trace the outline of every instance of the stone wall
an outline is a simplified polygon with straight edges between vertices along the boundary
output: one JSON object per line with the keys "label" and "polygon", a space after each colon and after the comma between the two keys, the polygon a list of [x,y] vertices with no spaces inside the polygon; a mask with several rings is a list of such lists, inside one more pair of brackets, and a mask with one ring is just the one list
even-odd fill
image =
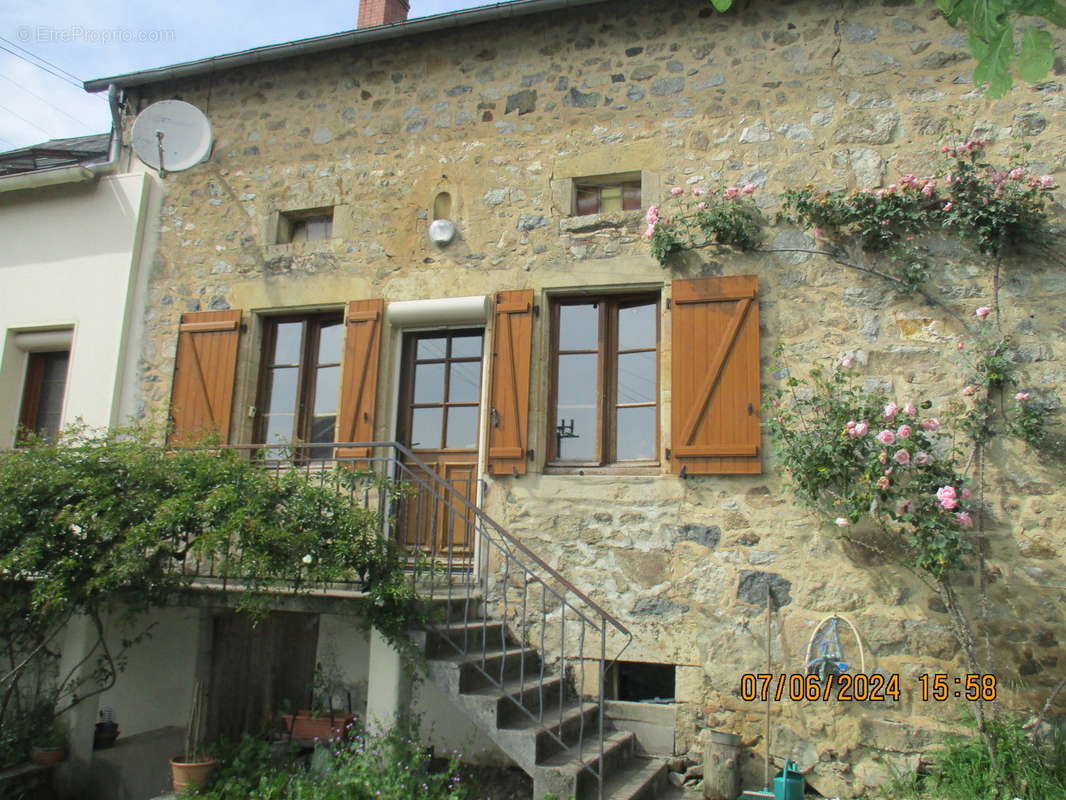
{"label": "stone wall", "polygon": [[[151,282],[142,386],[145,413],[158,413],[168,401],[178,318],[182,311],[241,307],[252,324],[242,343],[234,425],[241,442],[252,436],[244,410],[254,402],[257,342],[254,310],[323,305],[372,296],[394,301],[532,287],[542,308],[548,290],[586,286],[657,286],[668,299],[672,278],[755,273],[760,285],[765,388],[781,378],[767,365],[777,344],[796,368],[853,352],[867,374],[902,401],[929,397],[941,408],[963,383],[954,345],[963,332],[951,315],[897,293],[880,281],[803,253],[743,255],[710,248],[686,254],[665,272],[648,254],[641,213],[570,219],[568,180],[585,175],[641,170],[645,205],[673,186],[755,183],[757,200],[772,214],[777,193],[794,186],[877,187],[906,172],[924,173],[950,130],[988,138],[992,156],[1004,159],[1026,145],[1035,171],[1066,178],[1066,105],[1059,76],[994,102],[974,89],[964,39],[925,5],[770,1],[721,17],[700,1],[638,3],[619,1],[265,64],[149,87],[135,93],[135,107],[177,96],[207,111],[217,139],[210,163],[166,178],[159,249]],[[794,504],[771,451],[761,476],[674,478],[665,465],[657,475],[545,474],[548,333],[544,314],[535,323],[530,437],[537,454],[527,477],[490,480],[484,504],[490,513],[629,626],[637,635],[625,658],[678,663],[679,737],[692,745],[707,728],[731,728],[749,737],[761,730],[763,706],[738,699],[740,674],[765,668],[764,599],[767,580],[787,602],[774,616],[773,671],[797,672],[813,625],[834,611],[846,615],[863,634],[867,669],[902,675],[903,699],[891,704],[783,703],[774,705],[774,755],[796,759],[823,793],[848,793],[879,782],[957,720],[961,705],[918,700],[917,674],[963,672],[944,608],[913,575],[842,544],[825,524]],[[1004,695],[1022,708],[1041,701],[1066,664],[1063,472],[1019,445],[998,446],[987,470],[992,645]],[[1027,357],[1028,385],[1057,410],[1066,373],[1066,274],[1057,262],[1015,259],[1003,264],[1000,321]],[[930,291],[965,315],[991,298],[992,278],[978,256],[953,242],[940,241]],[[273,245],[272,227],[279,211],[337,205],[334,240],[300,245]],[[426,235],[435,195],[448,190],[459,236],[445,249],[431,245]],[[669,446],[669,347],[660,360],[662,443]],[[813,245],[808,234],[779,226],[769,239],[782,248]],[[385,388],[379,397],[379,433],[388,435],[395,400]],[[387,329],[382,369],[394,370]],[[670,318],[664,302],[662,340],[668,343]]]}

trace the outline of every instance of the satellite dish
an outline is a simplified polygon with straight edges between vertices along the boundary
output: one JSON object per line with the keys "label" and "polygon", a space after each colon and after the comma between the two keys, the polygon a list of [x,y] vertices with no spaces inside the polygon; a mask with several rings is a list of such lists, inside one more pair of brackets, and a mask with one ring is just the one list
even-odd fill
{"label": "satellite dish", "polygon": [[141,112],[134,121],[131,132],[132,148],[143,163],[159,171],[161,178],[168,172],[186,170],[204,161],[209,157],[212,147],[212,136],[210,123],[204,114],[195,106],[180,100],[165,100],[154,103]]}

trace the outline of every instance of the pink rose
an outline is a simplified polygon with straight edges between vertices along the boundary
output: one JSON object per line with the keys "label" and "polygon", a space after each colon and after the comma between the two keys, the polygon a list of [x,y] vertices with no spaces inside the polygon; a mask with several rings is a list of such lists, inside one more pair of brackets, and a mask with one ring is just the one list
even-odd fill
{"label": "pink rose", "polygon": [[890,402],[884,407],[883,414],[884,418],[888,420],[892,420],[898,412],[899,408],[894,402]]}
{"label": "pink rose", "polygon": [[841,528],[847,527],[851,524],[848,519],[843,517],[839,517],[834,520],[836,525]]}
{"label": "pink rose", "polygon": [[931,197],[935,192],[935,182],[930,181],[922,188],[921,193],[924,197]]}
{"label": "pink rose", "polygon": [[705,190],[700,187],[693,187],[692,192],[693,196],[701,196],[705,194]]}
{"label": "pink rose", "polygon": [[965,349],[965,344],[963,341],[959,341],[956,345],[956,350],[961,351]]}
{"label": "pink rose", "polygon": [[740,194],[740,190],[734,186],[732,187],[728,187],[723,193],[723,197],[730,199],[736,198]]}
{"label": "pink rose", "polygon": [[949,201],[944,206],[942,211],[949,212],[953,209],[953,203]]}
{"label": "pink rose", "polygon": [[875,437],[879,442],[885,445],[892,445],[896,440],[896,434],[890,430],[883,430]]}
{"label": "pink rose", "polygon": [[1052,175],[1047,174],[1040,176],[1039,181],[1041,187],[1046,188],[1051,188],[1055,185],[1055,181]]}
{"label": "pink rose", "polygon": [[917,451],[914,456],[914,463],[921,466],[931,463],[932,459],[930,455],[923,451]]}
{"label": "pink rose", "polygon": [[961,391],[962,395],[967,396],[972,396],[978,391],[978,387],[974,385],[968,385]]}
{"label": "pink rose", "polygon": [[976,309],[974,313],[979,318],[983,319],[989,315],[992,311],[991,307],[985,306],[981,306]]}
{"label": "pink rose", "polygon": [[961,528],[966,529],[971,529],[974,523],[971,514],[968,512],[964,511],[962,512],[957,512],[955,516]]}
{"label": "pink rose", "polygon": [[947,510],[952,510],[956,508],[958,504],[957,500],[953,498],[944,498],[940,503],[943,508]]}
{"label": "pink rose", "polygon": [[1026,173],[1025,169],[1021,167],[1015,167],[1007,173],[1007,177],[1012,180],[1015,181],[1021,180],[1025,175]]}
{"label": "pink rose", "polygon": [[656,225],[654,223],[648,225],[646,229],[643,237],[648,239],[652,238],[655,232]]}
{"label": "pink rose", "polygon": [[917,412],[916,406],[912,403],[909,402],[904,405],[903,410],[907,415],[912,417],[916,416]]}
{"label": "pink rose", "polygon": [[972,498],[972,492],[969,488],[965,487],[961,491],[961,496],[964,500],[968,500]]}
{"label": "pink rose", "polygon": [[943,509],[952,510],[957,506],[957,496],[955,488],[949,485],[938,488],[936,495]]}
{"label": "pink rose", "polygon": [[890,482],[889,478],[887,476],[883,476],[877,480],[877,487],[882,490],[886,490],[889,488]]}
{"label": "pink rose", "polygon": [[813,233],[816,239],[824,236],[823,232],[821,228],[817,227],[813,228]]}
{"label": "pink rose", "polygon": [[653,225],[659,221],[659,208],[655,205],[650,205],[646,215],[646,221],[649,225]]}
{"label": "pink rose", "polygon": [[859,437],[864,436],[868,433],[869,427],[868,423],[864,420],[857,423],[853,430],[854,430],[855,436]]}
{"label": "pink rose", "polygon": [[907,450],[903,449],[899,449],[894,455],[893,457],[896,462],[901,465],[907,465],[910,461],[910,455]]}
{"label": "pink rose", "polygon": [[756,186],[754,184],[748,183],[741,189],[741,193],[746,195],[750,195],[756,190]]}
{"label": "pink rose", "polygon": [[1029,400],[1031,396],[1029,392],[1019,392],[1015,394],[1015,399],[1020,402],[1023,402]]}
{"label": "pink rose", "polygon": [[705,210],[706,208],[706,203],[702,201],[700,201],[695,207],[699,210]]}
{"label": "pink rose", "polygon": [[845,356],[840,360],[839,364],[841,368],[846,370],[851,368],[854,364],[854,359],[849,356]]}
{"label": "pink rose", "polygon": [[938,430],[940,426],[940,422],[938,418],[932,417],[921,422],[921,427],[925,430],[930,431],[934,431]]}
{"label": "pink rose", "polygon": [[878,461],[882,464],[887,464],[888,460],[888,456],[887,451],[882,451],[878,457]]}
{"label": "pink rose", "polygon": [[682,194],[684,190],[680,187],[673,187],[671,190],[671,195],[676,197]]}
{"label": "pink rose", "polygon": [[912,432],[912,428],[908,425],[904,424],[897,429],[896,435],[901,439],[905,439],[909,437]]}

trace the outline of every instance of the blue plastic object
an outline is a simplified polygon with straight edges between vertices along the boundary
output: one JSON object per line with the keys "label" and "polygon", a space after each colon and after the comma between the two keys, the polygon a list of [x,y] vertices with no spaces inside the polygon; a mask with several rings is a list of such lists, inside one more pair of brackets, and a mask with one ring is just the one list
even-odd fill
{"label": "blue plastic object", "polygon": [[805,779],[798,770],[795,762],[788,761],[780,774],[773,779],[775,800],[804,800]]}

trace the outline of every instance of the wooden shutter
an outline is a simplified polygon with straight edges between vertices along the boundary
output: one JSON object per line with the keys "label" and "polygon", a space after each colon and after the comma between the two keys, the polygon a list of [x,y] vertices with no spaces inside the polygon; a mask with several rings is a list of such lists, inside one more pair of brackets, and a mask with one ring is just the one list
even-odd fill
{"label": "wooden shutter", "polygon": [[757,279],[754,275],[674,281],[671,360],[672,378],[672,469],[677,474],[757,474],[761,472],[760,435],[760,357]]}
{"label": "wooden shutter", "polygon": [[532,289],[497,292],[495,301],[493,343],[491,373],[492,377],[488,464],[490,475],[517,475],[526,473],[526,455],[528,447],[528,419],[532,339],[533,297]]}
{"label": "wooden shutter", "polygon": [[228,442],[236,371],[236,364],[242,311],[232,310],[184,313],[181,317],[170,408],[171,426],[169,441],[175,444],[187,444],[205,436],[216,436],[223,442]]}
{"label": "wooden shutter", "polygon": [[[339,425],[338,442],[373,442],[381,332],[384,303],[382,299],[350,301],[347,312],[342,374],[342,390],[338,415]],[[336,457],[365,458],[371,456],[370,447],[350,447],[336,449]]]}

